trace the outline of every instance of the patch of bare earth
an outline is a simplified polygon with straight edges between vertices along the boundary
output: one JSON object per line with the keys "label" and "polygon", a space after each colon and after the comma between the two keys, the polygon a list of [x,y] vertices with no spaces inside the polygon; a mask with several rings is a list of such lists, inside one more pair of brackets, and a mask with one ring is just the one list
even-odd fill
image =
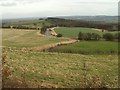
{"label": "patch of bare earth", "polygon": [[97,29],[93,29],[100,32],[104,31],[102,32],[107,32],[107,30]]}

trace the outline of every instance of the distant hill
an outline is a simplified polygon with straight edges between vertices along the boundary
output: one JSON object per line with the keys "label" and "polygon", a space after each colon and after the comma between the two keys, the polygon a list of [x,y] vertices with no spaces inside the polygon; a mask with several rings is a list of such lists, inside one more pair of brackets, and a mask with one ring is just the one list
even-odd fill
{"label": "distant hill", "polygon": [[[57,16],[54,18],[60,18],[67,19],[76,20],[80,20],[93,21],[103,21],[111,23],[117,23],[118,21],[118,16],[109,16],[100,15],[96,16]],[[3,24],[4,23],[9,22],[14,22],[25,21],[36,20],[40,18],[38,17],[33,17],[29,18],[23,18],[9,19],[2,19]],[[47,17],[40,17],[45,19]],[[0,19],[0,21],[1,21],[1,20]]]}
{"label": "distant hill", "polygon": [[56,18],[60,18],[68,19],[77,20],[81,20],[94,21],[103,21],[113,23],[117,23],[118,21],[118,16],[61,16]]}
{"label": "distant hill", "polygon": [[[38,20],[38,18],[36,17],[32,17],[34,18],[22,18],[10,19],[2,19],[2,23],[7,23],[16,22],[25,21]],[[1,19],[0,18],[0,20],[1,20]]]}
{"label": "distant hill", "polygon": [[53,27],[57,26],[64,27],[80,27],[95,28],[109,30],[119,30],[117,29],[118,27],[118,21],[117,23],[118,19],[117,21],[118,17],[116,16],[59,16],[61,17],[56,17],[40,18],[28,18],[18,19],[14,19],[4,20],[2,23],[2,27],[5,28],[10,28],[10,26],[13,26],[14,28],[23,29],[37,29],[37,30],[44,26]]}
{"label": "distant hill", "polygon": [[116,23],[110,22],[112,23],[103,21],[88,20],[79,20],[81,19],[77,20],[66,19],[60,18],[50,17],[45,20],[46,21],[50,23],[55,26],[66,27],[80,27],[95,28],[99,29],[112,30],[119,30],[117,29],[118,27],[118,23]]}

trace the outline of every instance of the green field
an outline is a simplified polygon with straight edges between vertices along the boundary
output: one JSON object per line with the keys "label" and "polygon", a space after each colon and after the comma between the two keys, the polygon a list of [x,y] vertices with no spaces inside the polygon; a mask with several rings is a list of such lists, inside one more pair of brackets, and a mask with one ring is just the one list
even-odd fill
{"label": "green field", "polygon": [[69,45],[62,46],[56,47],[48,51],[54,52],[58,52],[69,53],[73,53],[88,54],[117,54],[118,52],[118,42],[108,41],[80,41],[80,42]]}
{"label": "green field", "polygon": [[48,26],[52,24],[44,20],[32,20],[30,21],[22,21],[16,22],[6,23],[5,26],[23,26],[31,28],[41,28],[43,26],[43,22],[46,26]]}
{"label": "green field", "polygon": [[[77,27],[79,28],[75,27],[57,27],[59,28],[55,28],[55,30],[57,33],[61,33],[64,37],[77,38],[79,33],[79,32],[88,33],[98,33],[96,34],[102,35],[106,33],[107,32],[102,32],[98,31],[93,28],[87,28]],[[113,33],[113,34],[118,32],[110,32],[108,33]]]}
{"label": "green field", "polygon": [[[19,87],[25,88],[23,87],[32,88],[73,88],[84,88],[88,87],[89,88],[93,87],[95,88],[102,87],[100,88],[105,87],[109,88],[118,87],[118,55],[116,54],[105,54],[103,55],[95,54],[84,55],[82,54],[63,53],[53,52],[55,53],[49,52],[32,51],[28,50],[22,50],[19,48],[25,48],[44,47],[44,45],[50,44],[54,43],[69,40],[65,38],[58,38],[47,36],[43,36],[38,34],[38,31],[30,30],[19,30],[3,29],[2,44],[3,42],[3,54],[2,58],[3,64],[3,87],[10,87],[14,88]],[[85,51],[86,52],[87,50],[96,51],[96,49],[98,49],[106,52],[114,49],[115,53],[117,50],[117,43],[115,42],[111,42],[100,41],[96,42],[81,42],[69,45],[70,46],[66,46],[56,47],[57,48],[61,48],[63,51],[62,47],[67,47],[63,50],[67,50],[67,48],[70,50],[76,49],[80,50],[81,49]]]}
{"label": "green field", "polygon": [[[6,63],[4,66],[4,70],[6,70],[5,75],[4,73],[3,86],[6,87],[29,87],[34,88],[32,87],[39,88],[53,88],[88,88],[86,87],[90,88],[90,87],[94,88],[103,87],[110,88],[116,87],[117,89],[118,82],[117,84],[118,78],[118,56],[116,55],[90,55],[72,54],[52,53],[39,52],[23,51],[7,49],[4,49],[3,52],[3,56],[6,55],[6,58],[4,58]],[[9,74],[6,74],[6,72],[9,72]],[[8,68],[9,66],[9,70]]]}
{"label": "green field", "polygon": [[14,30],[8,29],[3,29],[2,32],[3,34],[2,38],[3,44],[2,42],[3,46],[12,47],[22,48],[25,47],[25,48],[29,47],[27,48],[32,47],[41,47],[47,44],[48,44],[64,41],[68,39],[61,39],[53,37],[39,35],[39,31],[33,30],[18,30],[12,29]]}

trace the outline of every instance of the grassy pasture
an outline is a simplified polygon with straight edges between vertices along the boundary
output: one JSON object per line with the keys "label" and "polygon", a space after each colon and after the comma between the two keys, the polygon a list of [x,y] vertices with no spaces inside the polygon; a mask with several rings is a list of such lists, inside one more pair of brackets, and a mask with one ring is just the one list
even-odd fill
{"label": "grassy pasture", "polygon": [[[117,89],[118,83],[118,58],[117,54],[109,55],[91,55],[60,53],[44,52],[20,50],[18,49],[20,48],[27,47],[25,48],[41,47],[47,44],[58,42],[66,40],[66,39],[59,38],[61,39],[51,37],[43,36],[37,34],[38,31],[28,30],[17,30],[3,29],[3,36],[2,40],[3,46],[12,47],[10,48],[3,47],[3,55],[5,63],[3,65],[3,69],[5,72],[3,76],[3,86],[6,87],[23,87],[21,88],[27,87],[36,88],[40,87],[46,88],[50,88],[54,87],[55,88],[60,87],[58,88],[63,88],[67,87],[67,88],[90,87],[98,88],[99,87],[112,87],[110,88],[116,87]],[[105,47],[101,47],[102,43],[105,44],[104,42],[94,42],[90,44],[89,42],[80,42],[79,44],[77,43],[73,44],[73,46],[71,46],[72,44],[68,46],[67,45],[68,49],[77,49],[76,45],[79,48],[85,48],[83,49],[84,51],[86,47],[89,51],[89,47],[96,44],[97,45],[93,47],[90,49],[95,49],[99,46],[101,46],[100,48],[104,49],[106,47],[113,50],[113,46],[116,51],[116,44],[112,42],[106,43]],[[15,49],[11,48],[13,47],[17,47]]]}
{"label": "grassy pasture", "polygon": [[[58,33],[61,33],[64,37],[77,38],[79,33],[79,32],[88,33],[98,33],[96,34],[102,35],[106,33],[107,32],[102,32],[98,31],[93,28],[89,28],[75,27],[59,27],[54,30]],[[118,32],[110,32],[108,33],[113,33],[113,34]]]}
{"label": "grassy pasture", "polygon": [[47,44],[48,44],[64,41],[68,39],[60,39],[52,37],[38,35],[39,31],[31,30],[16,30],[12,29],[14,30],[8,29],[3,29],[2,32],[3,33],[2,38],[3,44],[2,42],[3,46],[12,47],[22,48],[24,47],[28,48],[26,47],[30,48],[28,47],[41,47]]}
{"label": "grassy pasture", "polygon": [[30,21],[23,21],[15,22],[7,23],[6,26],[21,26],[19,25],[25,26],[31,28],[41,28],[43,25],[43,23],[48,26],[52,24],[44,20],[32,20]]}
{"label": "grassy pasture", "polygon": [[37,87],[42,88],[40,87],[47,88],[72,88],[78,88],[95,87],[93,88],[104,87],[110,88],[116,87],[117,89],[118,82],[117,84],[118,78],[118,56],[116,55],[91,55],[71,54],[55,53],[43,52],[39,52],[23,51],[8,49],[3,49],[3,55],[7,55],[6,56],[5,60],[6,62],[3,68],[5,68],[3,70],[8,67],[9,67],[9,75],[4,74],[4,76],[8,76],[7,77],[3,79],[3,86],[6,87],[29,87],[34,88],[32,87],[39,88]]}
{"label": "grassy pasture", "polygon": [[118,42],[108,41],[80,41],[80,42],[69,45],[56,47],[50,50],[52,52],[57,52],[70,53],[74,53],[89,54],[117,54],[118,52]]}

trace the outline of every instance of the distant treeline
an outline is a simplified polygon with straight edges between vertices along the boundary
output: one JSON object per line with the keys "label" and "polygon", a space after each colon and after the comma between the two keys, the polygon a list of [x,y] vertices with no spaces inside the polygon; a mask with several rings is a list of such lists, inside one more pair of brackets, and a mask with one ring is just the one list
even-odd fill
{"label": "distant treeline", "polygon": [[114,34],[110,33],[106,33],[102,35],[102,36],[96,33],[85,33],[79,32],[78,37],[79,40],[92,41],[106,40],[107,41],[119,41],[120,43],[120,32]]}
{"label": "distant treeline", "polygon": [[77,20],[70,20],[66,19],[54,18],[49,18],[45,19],[45,20],[56,26],[67,27],[79,27],[94,28],[103,29],[111,31],[117,31],[118,29],[118,24],[116,23],[107,23],[103,21],[91,21]]}
{"label": "distant treeline", "polygon": [[[93,28],[102,29],[110,31],[117,31],[118,29],[118,23],[107,23],[103,21],[88,21],[84,20],[86,21],[82,20],[72,20],[68,19],[54,18],[40,19],[42,18],[38,19],[40,20],[44,20],[50,23],[50,24],[46,26],[46,23],[43,22],[43,26],[41,28],[46,27],[54,27],[58,26],[63,27],[80,27]],[[22,25],[17,24],[19,25],[13,25],[13,28],[20,29],[38,29],[36,30],[41,29],[36,27],[36,25],[38,23],[33,23],[33,26],[35,27],[29,27],[29,24],[28,26],[24,26],[24,24]],[[8,23],[2,23],[2,28],[11,28],[10,24]]]}
{"label": "distant treeline", "polygon": [[[17,26],[15,25],[13,26],[11,25],[11,26],[9,25],[4,24],[2,25],[2,28],[14,28],[14,29],[31,29],[32,30],[34,29],[34,30],[39,30],[39,28],[35,28],[35,27],[28,27],[28,26],[17,25]],[[12,26],[12,27],[11,26]]]}

